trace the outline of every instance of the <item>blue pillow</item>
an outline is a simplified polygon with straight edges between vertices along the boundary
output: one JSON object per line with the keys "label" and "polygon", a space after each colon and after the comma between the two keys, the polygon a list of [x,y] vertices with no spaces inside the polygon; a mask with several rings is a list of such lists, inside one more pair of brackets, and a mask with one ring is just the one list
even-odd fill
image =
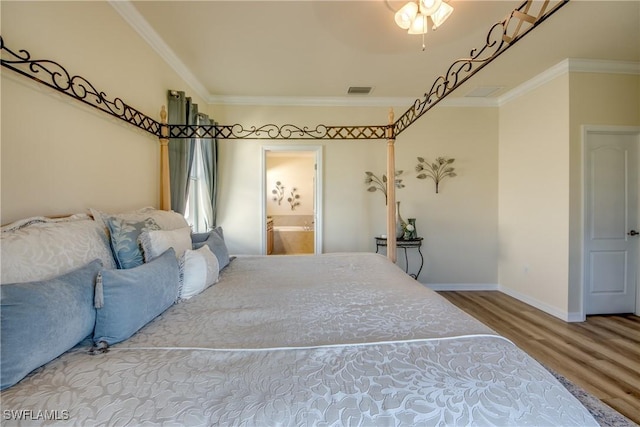
{"label": "blue pillow", "polygon": [[4,284],[0,286],[0,364],[1,390],[9,387],[18,382],[33,370],[54,359],[73,347],[93,332],[96,318],[96,311],[94,307],[94,287],[98,273],[102,267],[101,261],[95,260],[85,266],[49,280],[14,284]]}
{"label": "blue pillow", "polygon": [[158,224],[151,218],[141,221],[131,221],[116,217],[107,217],[106,223],[109,230],[111,247],[118,268],[123,269],[132,268],[140,265],[144,263],[143,254],[138,239],[139,235],[144,231],[155,230],[160,230]]}
{"label": "blue pillow", "polygon": [[101,342],[111,345],[127,339],[145,325],[163,312],[175,302],[178,296],[179,280],[179,266],[174,249],[170,248],[161,255],[149,262],[134,268],[123,270],[103,270],[98,277],[95,299],[97,311],[96,322],[93,339],[96,346],[102,346]]}
{"label": "blue pillow", "polygon": [[200,233],[192,235],[193,249],[198,249],[206,244],[216,256],[218,259],[220,271],[229,264],[230,260],[229,254],[224,239],[223,231],[222,227],[217,227],[209,233]]}

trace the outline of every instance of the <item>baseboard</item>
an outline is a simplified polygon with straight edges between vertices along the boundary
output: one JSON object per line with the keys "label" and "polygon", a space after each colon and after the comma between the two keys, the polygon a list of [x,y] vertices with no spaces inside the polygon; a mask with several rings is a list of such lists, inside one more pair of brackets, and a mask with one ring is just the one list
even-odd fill
{"label": "baseboard", "polygon": [[580,312],[569,312],[567,318],[566,322],[582,322],[586,321],[586,316],[585,316]]}
{"label": "baseboard", "polygon": [[536,299],[509,288],[503,287],[497,284],[488,284],[484,283],[478,284],[457,283],[445,284],[421,283],[426,287],[435,291],[499,291],[529,305],[566,322],[581,322],[585,321],[585,317],[579,312],[565,312]]}
{"label": "baseboard", "polygon": [[483,283],[476,284],[472,283],[467,284],[465,283],[438,284],[427,283],[421,283],[425,286],[435,291],[494,291],[499,290],[499,284]]}
{"label": "baseboard", "polygon": [[546,313],[558,318],[566,322],[579,322],[584,321],[580,313],[571,312],[566,312],[529,296],[521,293],[512,289],[500,286],[499,291],[519,300]]}

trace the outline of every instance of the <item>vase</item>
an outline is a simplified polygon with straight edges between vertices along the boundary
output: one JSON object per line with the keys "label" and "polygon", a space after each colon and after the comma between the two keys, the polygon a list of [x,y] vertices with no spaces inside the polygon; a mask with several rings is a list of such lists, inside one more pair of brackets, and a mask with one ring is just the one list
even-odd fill
{"label": "vase", "polygon": [[416,219],[414,218],[408,218],[408,227],[407,225],[408,231],[407,229],[408,233],[409,234],[405,233],[405,239],[415,239],[419,236],[417,234],[416,223]]}
{"label": "vase", "polygon": [[405,230],[406,226],[406,222],[403,219],[400,212],[400,201],[396,202],[396,238],[401,239],[404,237]]}

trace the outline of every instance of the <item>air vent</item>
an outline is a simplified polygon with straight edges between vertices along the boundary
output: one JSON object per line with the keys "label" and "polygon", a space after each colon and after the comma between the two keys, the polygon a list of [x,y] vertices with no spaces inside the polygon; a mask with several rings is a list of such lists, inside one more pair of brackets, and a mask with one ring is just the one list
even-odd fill
{"label": "air vent", "polygon": [[357,86],[353,86],[348,88],[348,94],[357,95],[366,95],[370,94],[373,89],[373,87]]}

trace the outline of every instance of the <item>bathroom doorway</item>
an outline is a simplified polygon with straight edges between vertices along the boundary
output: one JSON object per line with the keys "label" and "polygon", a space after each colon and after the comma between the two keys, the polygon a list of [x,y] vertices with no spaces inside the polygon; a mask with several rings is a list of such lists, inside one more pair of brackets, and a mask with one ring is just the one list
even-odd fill
{"label": "bathroom doorway", "polygon": [[322,146],[302,146],[280,145],[276,146],[264,146],[262,152],[262,222],[262,253],[268,255],[315,254],[322,253]]}

